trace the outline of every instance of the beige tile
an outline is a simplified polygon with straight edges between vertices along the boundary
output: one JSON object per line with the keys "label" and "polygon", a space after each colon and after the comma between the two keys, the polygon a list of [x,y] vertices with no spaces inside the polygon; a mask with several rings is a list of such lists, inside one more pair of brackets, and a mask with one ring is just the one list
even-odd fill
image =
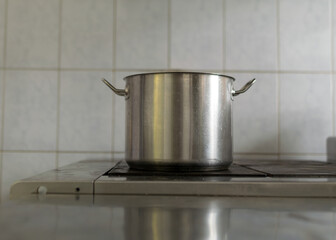
{"label": "beige tile", "polygon": [[47,1],[41,0],[12,0],[8,2],[8,16],[7,39],[7,56],[6,67],[20,67],[53,68],[57,67],[58,51],[58,38],[59,28],[58,24],[59,20],[59,0],[51,0]]}
{"label": "beige tile", "polygon": [[247,92],[235,97],[232,103],[233,111],[233,132],[234,152],[239,153],[277,153],[278,137],[278,128],[277,99],[276,74],[241,74],[227,73],[236,78],[234,85],[235,89],[239,89],[250,79],[256,78],[256,82]]}
{"label": "beige tile", "polygon": [[64,151],[103,151],[110,152],[112,147],[112,99],[113,93],[106,85],[101,82],[101,77],[110,78],[112,73],[108,72],[65,71],[61,73],[61,86],[60,109],[59,150]]}
{"label": "beige tile", "polygon": [[223,65],[223,9],[222,0],[211,0],[207,1],[197,0],[191,2],[187,0],[171,0],[171,67],[177,69],[222,69]]}
{"label": "beige tile", "polygon": [[167,68],[168,28],[168,1],[164,0],[144,0],[142,1],[132,0],[117,1],[117,32],[116,55],[116,64],[117,68],[139,69],[162,69]]}
{"label": "beige tile", "polygon": [[5,15],[6,7],[5,9],[6,3],[5,5],[5,0],[0,0],[0,67],[4,67],[4,57],[3,59],[4,54],[4,50],[5,34]]}
{"label": "beige tile", "polygon": [[281,136],[280,145],[280,149],[281,153],[326,153],[326,138],[332,134],[331,109],[331,97],[330,84],[331,75],[327,74],[317,74],[313,75],[305,74],[280,74],[280,132]]}
{"label": "beige tile", "polygon": [[225,4],[225,27],[226,31],[225,36],[225,42],[226,46],[225,51],[225,68],[228,69],[251,70],[275,70],[277,67],[277,43],[276,20],[276,0],[227,0]]}
{"label": "beige tile", "polygon": [[51,71],[6,71],[6,86],[4,126],[4,150],[56,150],[57,97],[57,72]]}
{"label": "beige tile", "polygon": [[62,10],[62,37],[61,66],[64,68],[112,68],[113,50],[113,1],[107,0],[69,0],[63,1]]}
{"label": "beige tile", "polygon": [[110,153],[59,153],[58,158],[58,163],[59,167],[60,167],[77,162],[85,160],[109,160],[112,158],[112,154]]}
{"label": "beige tile", "polygon": [[312,0],[280,0],[280,14],[280,70],[305,70],[309,71],[314,70],[321,70],[326,71],[331,70],[331,49],[330,2],[329,0],[322,0],[318,1]]}

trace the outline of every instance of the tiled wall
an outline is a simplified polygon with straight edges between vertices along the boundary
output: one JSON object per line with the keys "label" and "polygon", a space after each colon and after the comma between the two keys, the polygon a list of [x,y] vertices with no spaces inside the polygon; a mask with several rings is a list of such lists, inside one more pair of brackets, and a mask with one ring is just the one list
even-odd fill
{"label": "tiled wall", "polygon": [[254,76],[259,81],[245,94],[234,99],[234,149],[236,158],[290,159],[326,159],[326,138],[335,134],[335,85],[334,81],[335,67],[335,0],[116,0],[0,0],[0,151],[0,175],[2,197],[7,196],[9,187],[13,181],[78,160],[118,157],[123,155],[125,134],[124,99],[116,96],[100,82],[101,76],[111,80],[120,88],[124,86],[123,77],[133,73],[172,69],[217,72],[223,72],[237,78],[235,85],[237,89]]}

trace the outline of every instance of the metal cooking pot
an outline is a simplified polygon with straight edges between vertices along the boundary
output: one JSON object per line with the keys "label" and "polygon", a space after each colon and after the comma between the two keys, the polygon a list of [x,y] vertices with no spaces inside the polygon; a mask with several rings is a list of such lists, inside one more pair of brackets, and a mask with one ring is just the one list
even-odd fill
{"label": "metal cooking pot", "polygon": [[117,89],[104,79],[103,80],[117,95],[124,96],[126,101],[126,160],[130,167],[153,170],[168,170],[197,171],[227,169],[232,162],[232,115],[231,108],[233,97],[247,91],[256,80],[250,80],[241,90],[234,90],[233,85],[234,78],[225,75],[208,73],[190,72],[158,72],[154,73],[137,74],[125,77],[126,85],[125,89]]}

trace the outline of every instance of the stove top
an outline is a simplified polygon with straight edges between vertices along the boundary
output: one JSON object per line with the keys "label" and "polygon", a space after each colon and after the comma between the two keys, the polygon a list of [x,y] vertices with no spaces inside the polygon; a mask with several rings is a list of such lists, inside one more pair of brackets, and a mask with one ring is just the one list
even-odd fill
{"label": "stove top", "polygon": [[86,160],[40,174],[36,176],[22,180],[11,187],[12,197],[35,194],[70,194],[79,195],[83,194],[100,195],[130,194],[135,195],[166,195],[209,196],[245,196],[280,197],[336,197],[336,164],[312,161],[303,161],[247,160],[235,161],[228,170],[199,172],[182,172],[146,171],[129,168],[124,159],[112,160]]}
{"label": "stove top", "polygon": [[200,177],[205,178],[210,177],[214,180],[214,177],[290,177],[294,178],[299,177],[336,177],[336,164],[311,161],[273,161],[261,160],[257,161],[253,160],[237,161],[231,165],[229,169],[225,170],[207,171],[149,171],[131,168],[127,164],[125,160],[120,160],[113,168],[104,175],[115,178],[116,177],[128,177],[129,179],[133,179],[133,177],[144,177],[154,179],[162,178],[165,179],[191,179],[195,177]]}

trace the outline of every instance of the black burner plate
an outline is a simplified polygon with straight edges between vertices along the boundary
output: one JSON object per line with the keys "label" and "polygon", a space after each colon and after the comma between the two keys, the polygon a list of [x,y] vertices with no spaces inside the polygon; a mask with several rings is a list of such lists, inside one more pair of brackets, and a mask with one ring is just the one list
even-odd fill
{"label": "black burner plate", "polygon": [[226,177],[224,176],[235,177],[245,176],[252,177],[265,177],[267,174],[254,170],[250,169],[246,167],[235,164],[232,164],[229,169],[225,170],[211,171],[184,171],[186,172],[180,171],[176,172],[172,171],[147,171],[129,168],[129,167],[125,161],[121,161],[106,174],[112,176],[174,176],[172,177],[183,176],[211,177],[215,176]]}
{"label": "black burner plate", "polygon": [[281,160],[277,161],[263,160],[247,160],[243,161],[241,160],[235,162],[239,165],[262,172],[266,173],[269,177],[303,177],[301,176],[308,177],[332,177],[336,176],[336,163],[330,163],[313,161]]}
{"label": "black burner plate", "polygon": [[133,169],[130,168],[124,160],[120,160],[109,172],[105,174],[111,177],[165,177],[163,178],[170,177],[178,178],[203,177],[205,178],[210,177],[336,177],[336,163],[328,163],[312,161],[299,161],[277,160],[243,160],[235,161],[228,170],[208,171],[193,171],[185,172],[177,171],[179,172],[169,171],[148,171]]}

